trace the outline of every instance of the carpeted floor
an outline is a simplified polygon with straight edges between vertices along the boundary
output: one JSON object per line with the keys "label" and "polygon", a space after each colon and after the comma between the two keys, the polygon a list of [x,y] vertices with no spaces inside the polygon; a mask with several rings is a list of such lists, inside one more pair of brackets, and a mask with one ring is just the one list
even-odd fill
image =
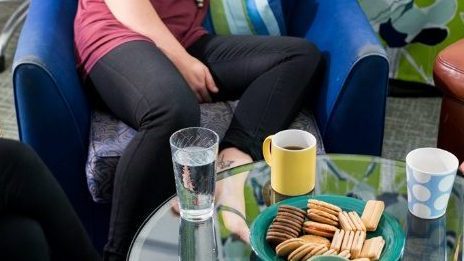
{"label": "carpeted floor", "polygon": [[[436,140],[441,98],[398,98],[388,97],[387,112],[385,127],[385,133],[383,151],[382,155],[386,158],[400,160],[404,160],[407,152],[417,147],[432,146],[436,146]],[[7,138],[18,139],[17,128],[14,107],[11,74],[11,62],[14,54],[14,50],[17,39],[18,33],[17,31],[9,45],[6,53],[7,71],[0,73],[0,134]],[[14,3],[0,3],[0,29],[10,14],[18,4]]]}
{"label": "carpeted floor", "polygon": [[386,113],[385,130],[382,156],[389,159],[404,160],[408,152],[419,147],[435,147],[437,139],[439,118],[441,102],[441,98],[398,98],[388,97]]}
{"label": "carpeted floor", "polygon": [[[0,73],[0,137],[2,136],[7,138],[18,139],[18,132],[14,107],[12,83],[11,78],[11,66],[15,48],[19,33],[17,29],[14,35],[7,46],[5,57],[6,59],[6,70]],[[17,2],[0,2],[0,27],[2,29],[9,16],[19,5]]]}

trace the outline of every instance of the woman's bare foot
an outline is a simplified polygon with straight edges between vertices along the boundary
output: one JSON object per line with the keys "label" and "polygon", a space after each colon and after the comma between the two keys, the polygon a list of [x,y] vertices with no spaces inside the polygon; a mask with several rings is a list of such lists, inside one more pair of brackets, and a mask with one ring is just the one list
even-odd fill
{"label": "woman's bare foot", "polygon": [[[236,210],[242,214],[242,217],[232,212],[224,210],[221,212],[224,225],[229,231],[237,235],[244,242],[249,243],[249,229],[247,223],[243,218],[246,217],[244,190],[245,183],[248,173],[247,171],[227,178],[218,182],[216,188],[216,203]],[[235,148],[227,148],[220,152],[218,156],[217,171],[221,171],[252,162],[252,158],[247,154]]]}
{"label": "woman's bare foot", "polygon": [[[221,205],[232,208],[241,213],[244,218],[246,215],[244,193],[244,187],[248,172],[244,172],[227,178],[216,183],[215,197],[217,205]],[[227,148],[220,152],[218,156],[217,168],[217,172],[252,162],[252,158],[248,155],[235,148]],[[224,225],[230,232],[238,236],[244,243],[249,243],[249,229],[245,220],[240,216],[233,212],[223,209],[221,213]],[[176,196],[171,202],[171,209],[175,215],[179,215],[179,204],[178,199]]]}
{"label": "woman's bare foot", "polygon": [[177,196],[175,196],[170,202],[171,206],[171,210],[174,214],[178,216],[180,215],[180,211],[179,200]]}
{"label": "woman's bare foot", "polygon": [[218,156],[217,171],[218,172],[229,169],[234,167],[252,162],[252,158],[247,154],[241,151],[236,148],[226,148],[220,152]]}

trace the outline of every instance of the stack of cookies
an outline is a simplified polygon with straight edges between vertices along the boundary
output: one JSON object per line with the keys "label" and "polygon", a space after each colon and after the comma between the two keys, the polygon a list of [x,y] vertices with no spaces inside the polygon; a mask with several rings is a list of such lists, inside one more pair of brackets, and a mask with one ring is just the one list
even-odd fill
{"label": "stack of cookies", "polygon": [[304,222],[304,231],[310,234],[321,236],[328,238],[332,238],[339,225],[339,213],[343,210],[337,206],[319,200],[309,199],[307,206],[307,216],[310,221]]}
{"label": "stack of cookies", "polygon": [[364,243],[366,238],[366,231],[357,231],[337,230],[333,238],[330,248],[338,252],[343,251],[348,251],[350,257],[355,258],[359,258]]}
{"label": "stack of cookies", "polygon": [[[289,260],[306,260],[313,256],[322,255],[337,255],[354,260],[379,260],[386,241],[380,236],[366,240],[367,232],[376,230],[384,209],[384,203],[381,201],[368,201],[361,217],[354,211],[348,212],[344,211],[339,207],[323,201],[311,199],[308,201],[306,214],[303,210],[289,206],[281,206],[276,217],[270,227],[266,238],[271,245],[276,246],[276,253],[280,256],[285,257]],[[300,236],[302,231],[307,234]],[[296,224],[300,224],[299,230]]]}
{"label": "stack of cookies", "polygon": [[269,228],[267,232],[266,239],[270,244],[275,246],[288,239],[296,238],[300,235],[302,226],[305,219],[305,212],[298,208],[291,206],[283,205],[279,207],[277,214]]}
{"label": "stack of cookies", "polygon": [[366,228],[363,222],[357,213],[357,212],[353,211],[349,212],[343,211],[339,213],[340,225],[343,230],[348,231],[366,231]]}

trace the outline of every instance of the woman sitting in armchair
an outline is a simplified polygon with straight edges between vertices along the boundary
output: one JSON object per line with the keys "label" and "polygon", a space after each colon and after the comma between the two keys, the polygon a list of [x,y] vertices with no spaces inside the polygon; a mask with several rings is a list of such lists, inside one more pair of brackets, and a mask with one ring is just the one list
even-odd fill
{"label": "woman sitting in armchair", "polygon": [[75,21],[75,42],[79,68],[87,85],[95,89],[107,107],[119,118],[138,132],[126,149],[119,162],[115,175],[109,235],[104,257],[108,260],[123,260],[130,242],[138,227],[154,208],[175,192],[168,137],[177,129],[200,125],[199,103],[240,99],[231,124],[220,146],[219,165],[222,169],[261,159],[261,144],[265,137],[286,128],[301,108],[304,97],[310,87],[310,79],[320,60],[320,54],[315,46],[304,39],[288,37],[238,36],[210,36],[202,26],[210,1],[188,0],[80,0]]}

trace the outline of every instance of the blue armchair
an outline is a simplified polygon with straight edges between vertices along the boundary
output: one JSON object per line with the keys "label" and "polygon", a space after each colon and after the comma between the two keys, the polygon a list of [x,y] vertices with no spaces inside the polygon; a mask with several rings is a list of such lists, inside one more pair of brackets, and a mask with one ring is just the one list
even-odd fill
{"label": "blue armchair", "polygon": [[[32,0],[28,16],[21,33],[13,66],[13,81],[20,136],[22,141],[29,144],[35,149],[51,170],[67,194],[97,248],[101,249],[107,234],[110,206],[93,203],[86,185],[84,169],[89,141],[90,107],[76,71],[73,43],[73,21],[77,4],[77,0]],[[327,152],[380,155],[382,145],[388,74],[388,62],[384,52],[356,0],[284,0],[284,5],[288,34],[306,38],[314,42],[323,53],[325,59],[324,70],[317,95],[308,98],[317,121]]]}

